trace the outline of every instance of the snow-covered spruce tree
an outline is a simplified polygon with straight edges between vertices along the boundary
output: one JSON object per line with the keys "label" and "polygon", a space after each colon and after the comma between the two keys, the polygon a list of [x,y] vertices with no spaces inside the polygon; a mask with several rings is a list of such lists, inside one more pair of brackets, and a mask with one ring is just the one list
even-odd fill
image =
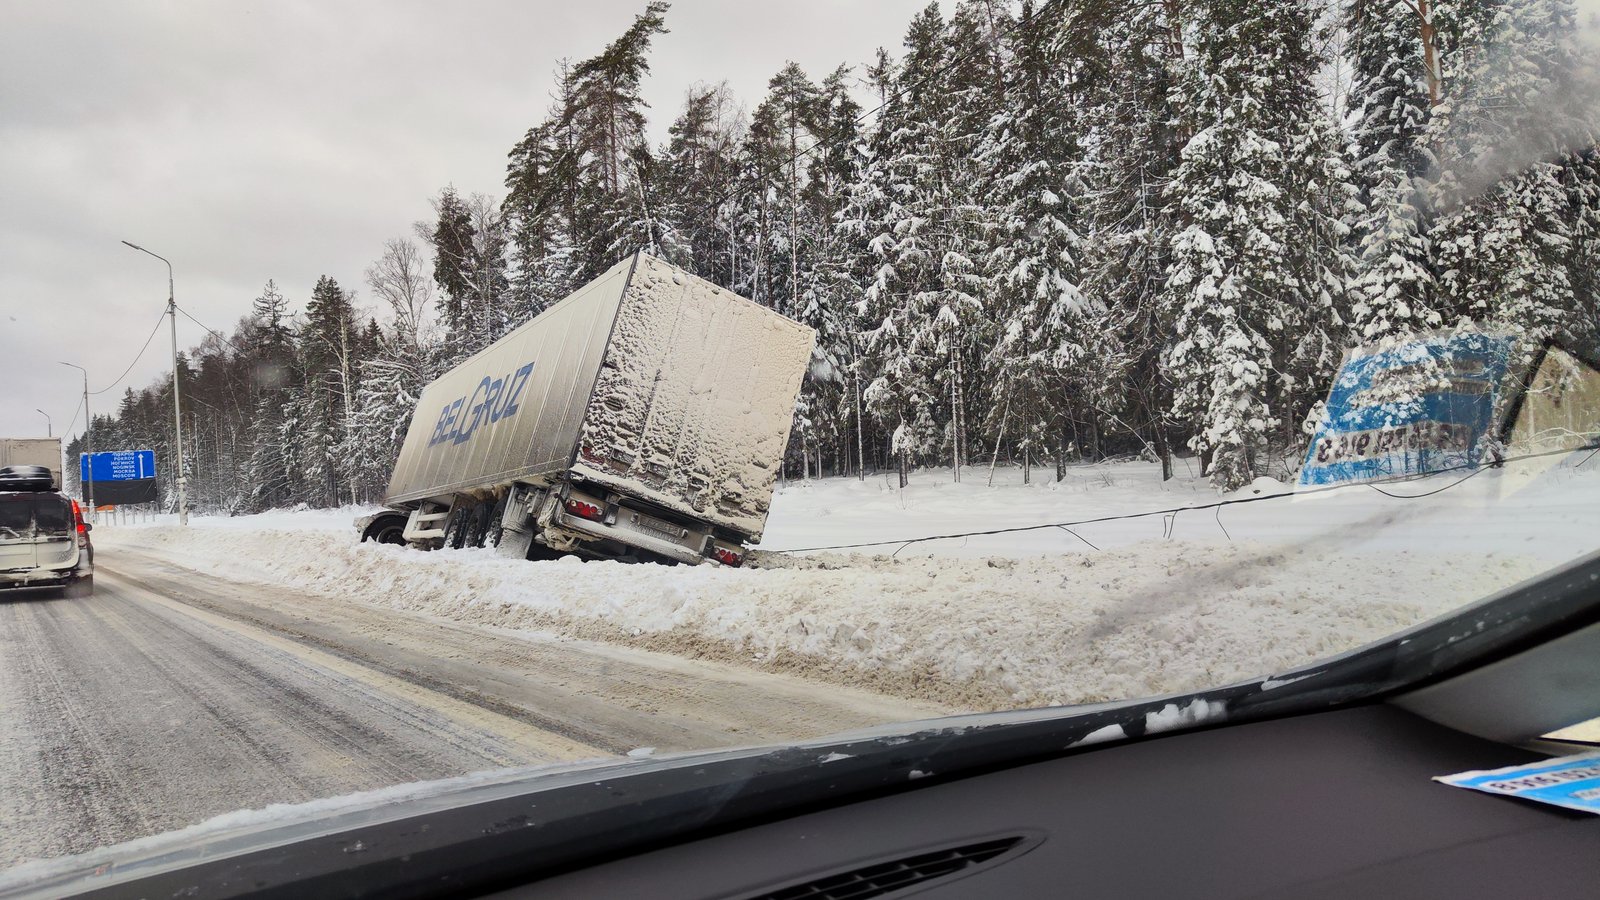
{"label": "snow-covered spruce tree", "polygon": [[1431,124],[1430,137],[1438,150],[1440,174],[1432,199],[1440,212],[1433,231],[1441,292],[1451,313],[1484,326],[1536,339],[1556,335],[1592,342],[1596,323],[1583,317],[1569,265],[1581,226],[1572,203],[1574,152],[1593,147],[1595,125],[1586,118],[1592,107],[1581,101],[1583,84],[1576,77],[1581,50],[1575,44],[1575,20],[1571,0],[1510,0],[1492,5],[1485,0],[1458,0],[1445,22],[1451,40],[1444,56],[1444,98]]}
{"label": "snow-covered spruce tree", "polygon": [[[1163,479],[1173,476],[1168,423],[1170,391],[1161,359],[1174,340],[1175,298],[1165,290],[1176,201],[1166,188],[1179,164],[1186,133],[1180,119],[1178,77],[1184,62],[1181,27],[1168,4],[1139,4],[1115,15],[1100,32],[1110,68],[1091,96],[1086,113],[1097,139],[1087,146],[1086,176],[1090,184],[1089,224],[1082,287],[1093,309],[1103,310],[1090,332],[1099,338],[1096,354],[1109,373],[1099,393],[1106,405],[1120,408],[1119,416],[1162,463]],[[1058,479],[1064,475],[1065,453],[1058,454]]]}
{"label": "snow-covered spruce tree", "polygon": [[[887,307],[882,294],[873,294],[871,289],[888,280],[878,240],[888,213],[887,174],[877,153],[878,131],[867,131],[851,146],[848,174],[842,189],[841,207],[834,215],[834,252],[825,259],[814,283],[819,291],[836,291],[845,310],[841,318],[850,330],[842,342],[851,349],[849,398],[856,430],[858,464],[865,470],[868,458],[887,463],[889,456],[881,456],[875,440],[869,453],[867,435],[870,429],[877,438],[876,423],[883,423],[879,409],[868,410],[866,391],[875,382],[888,354],[874,346],[874,333]],[[879,48],[877,61],[865,72],[878,93],[879,102],[885,102],[891,89],[892,67],[885,51]],[[900,485],[906,486],[903,470]]]}
{"label": "snow-covered spruce tree", "polygon": [[430,244],[434,260],[433,278],[439,289],[440,318],[445,328],[447,341],[462,358],[474,352],[478,321],[474,305],[474,249],[477,239],[473,226],[473,217],[466,200],[458,195],[453,186],[446,186],[432,202],[435,212],[435,221],[430,229],[419,222],[418,234]]}
{"label": "snow-covered spruce tree", "polygon": [[1180,229],[1173,238],[1167,301],[1180,310],[1176,320],[1177,341],[1167,355],[1175,415],[1193,427],[1191,446],[1206,458],[1213,485],[1224,491],[1243,486],[1263,471],[1273,427],[1294,410],[1274,409],[1274,400],[1286,399],[1281,364],[1307,365],[1306,329],[1319,329],[1336,320],[1338,298],[1328,295],[1342,266],[1327,256],[1337,251],[1313,231],[1335,231],[1342,209],[1318,204],[1337,195],[1337,174],[1315,120],[1320,112],[1310,78],[1320,64],[1311,44],[1312,15],[1308,0],[1244,3],[1237,0],[1202,0],[1193,4],[1195,56],[1188,78],[1187,111],[1195,128],[1168,191],[1178,202]]}
{"label": "snow-covered spruce tree", "polygon": [[356,346],[357,336],[351,299],[330,276],[320,276],[306,308],[306,322],[298,333],[297,360],[301,378],[288,403],[289,416],[279,434],[293,447],[294,455],[289,461],[300,480],[301,494],[291,499],[314,506],[331,506],[351,497],[349,474],[339,450],[350,427],[355,405]]}
{"label": "snow-covered spruce tree", "polygon": [[937,280],[936,257],[928,244],[925,181],[940,162],[933,152],[937,131],[929,117],[939,113],[926,98],[941,96],[932,79],[943,57],[943,21],[935,4],[918,13],[911,23],[905,42],[908,52],[897,68],[881,55],[875,72],[887,101],[870,140],[869,159],[861,171],[840,225],[863,240],[871,255],[858,314],[862,320],[864,365],[868,380],[863,392],[863,404],[888,437],[887,454],[899,472],[900,486],[905,487],[912,462],[937,450],[941,434],[933,411],[940,398],[934,380],[937,362],[919,356],[927,343],[920,336],[929,317],[924,286]]}
{"label": "snow-covered spruce tree", "polygon": [[1367,342],[1434,329],[1445,324],[1438,306],[1430,247],[1426,194],[1433,167],[1426,139],[1431,107],[1422,13],[1416,0],[1349,0],[1346,7],[1347,47],[1353,70],[1349,97],[1354,178],[1359,189],[1359,209],[1352,226],[1358,263],[1350,288],[1350,337],[1353,342]]}
{"label": "snow-covered spruce tree", "polygon": [[287,301],[270,279],[254,302],[246,335],[255,357],[252,376],[256,389],[255,410],[248,437],[249,451],[244,473],[248,487],[247,506],[258,511],[289,505],[294,494],[295,475],[290,462],[297,453],[286,444],[286,439],[298,440],[298,431],[286,424],[293,377],[297,370]]}
{"label": "snow-covered spruce tree", "polygon": [[[1600,323],[1600,145],[1585,151],[1573,153],[1563,165],[1563,179],[1573,222],[1572,241],[1568,254],[1567,264],[1579,322]],[[1600,334],[1592,333],[1586,336],[1580,332],[1571,336],[1578,347],[1593,356],[1600,356]]]}
{"label": "snow-covered spruce tree", "polygon": [[[941,361],[935,375],[949,401],[945,446],[956,482],[974,457],[973,441],[980,435],[981,412],[996,401],[983,375],[984,348],[994,343],[996,328],[991,304],[995,286],[986,262],[995,242],[992,181],[979,153],[990,122],[1001,110],[1007,84],[1008,51],[1003,38],[1013,27],[1008,4],[992,0],[966,0],[955,7],[947,31],[944,59],[936,77],[946,109],[932,109],[937,163],[924,188],[923,214],[929,224],[929,246],[936,252],[935,280],[924,287],[922,299],[932,315],[920,338],[929,359]],[[924,99],[934,101],[934,94],[924,92]]]}
{"label": "snow-covered spruce tree", "polygon": [[817,341],[801,394],[814,433],[819,471],[824,456],[832,456],[836,472],[854,471],[861,477],[864,436],[861,432],[858,324],[854,309],[862,287],[854,278],[851,262],[863,249],[834,226],[847,201],[858,147],[860,107],[852,97],[849,68],[841,66],[825,78],[818,91],[815,119],[818,144],[808,160],[808,176],[804,199],[813,224],[807,235],[809,251],[798,279],[801,290],[796,318],[817,330]]}
{"label": "snow-covered spruce tree", "polygon": [[1014,447],[1023,462],[1026,481],[1032,463],[1065,449],[1058,442],[1067,420],[1089,419],[1106,374],[1089,349],[1098,326],[1096,310],[1080,290],[1088,203],[1084,143],[1090,126],[1085,114],[1094,81],[1106,73],[1106,60],[1096,36],[1107,24],[1109,5],[1044,8],[1026,0],[1012,34],[1003,107],[988,123],[979,158],[993,184],[989,196],[995,220],[987,266],[993,280],[994,303],[990,306],[998,328],[984,360],[988,382],[988,430],[996,447]]}
{"label": "snow-covered spruce tree", "polygon": [[[873,379],[864,392],[865,403],[890,437],[891,451],[903,473],[913,461],[947,449],[957,478],[966,457],[967,425],[964,414],[971,375],[974,329],[981,323],[984,285],[975,261],[983,251],[983,216],[976,202],[970,157],[982,124],[977,113],[988,98],[976,81],[991,70],[980,54],[994,53],[990,35],[969,27],[947,29],[935,3],[914,17],[905,40],[908,51],[897,70],[874,140],[868,192],[882,203],[869,227],[868,245],[879,261],[867,288],[862,312]],[[959,39],[967,66],[951,66],[953,42]]]}

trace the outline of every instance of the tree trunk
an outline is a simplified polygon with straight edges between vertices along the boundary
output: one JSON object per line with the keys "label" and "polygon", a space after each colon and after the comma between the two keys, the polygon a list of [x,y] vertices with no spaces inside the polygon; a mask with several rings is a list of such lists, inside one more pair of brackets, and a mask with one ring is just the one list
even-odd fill
{"label": "tree trunk", "polygon": [[1161,465],[1162,477],[1163,482],[1171,480],[1173,476],[1173,459],[1171,450],[1165,430],[1157,420],[1152,427],[1152,441],[1157,453]]}
{"label": "tree trunk", "polygon": [[1056,481],[1060,482],[1064,480],[1066,473],[1067,456],[1069,444],[1068,440],[1066,423],[1064,419],[1060,429],[1058,450],[1056,456]]}
{"label": "tree trunk", "polygon": [[857,445],[858,480],[865,480],[864,437],[862,401],[859,374],[852,372],[855,400],[855,418]]}
{"label": "tree trunk", "polygon": [[1437,35],[1432,19],[1433,12],[1431,0],[1416,0],[1416,8],[1420,21],[1420,37],[1423,47],[1430,108],[1437,107],[1441,100],[1441,80],[1437,48]]}

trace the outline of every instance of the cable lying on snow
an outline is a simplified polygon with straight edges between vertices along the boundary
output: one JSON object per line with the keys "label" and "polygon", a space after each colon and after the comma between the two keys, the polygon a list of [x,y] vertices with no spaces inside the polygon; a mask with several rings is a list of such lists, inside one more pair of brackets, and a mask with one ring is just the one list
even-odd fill
{"label": "cable lying on snow", "polygon": [[[1220,521],[1220,509],[1230,506],[1279,499],[1305,496],[1349,489],[1370,488],[1393,499],[1418,499],[1442,493],[1463,483],[1488,468],[1500,468],[1507,464],[1580,452],[1587,449],[1593,451],[1576,465],[1582,466],[1600,452],[1600,441],[1573,448],[1540,452],[1496,459],[1486,465],[1464,464],[1437,470],[1428,476],[1468,470],[1468,474],[1441,487],[1419,494],[1398,494],[1383,490],[1379,485],[1418,480],[1416,476],[1403,476],[1366,482],[1338,484],[1290,492],[1224,499],[1208,503],[1104,516],[1070,521],[935,535],[906,539],[894,539],[825,546],[764,550],[765,553],[785,554],[857,549],[899,545],[891,556],[914,544],[933,541],[1034,531],[1055,528],[1066,531],[1094,549],[1100,549],[1070,529],[1077,526],[1158,516],[1176,517],[1181,512],[1216,510]],[[1166,534],[1170,537],[1170,522]]]}

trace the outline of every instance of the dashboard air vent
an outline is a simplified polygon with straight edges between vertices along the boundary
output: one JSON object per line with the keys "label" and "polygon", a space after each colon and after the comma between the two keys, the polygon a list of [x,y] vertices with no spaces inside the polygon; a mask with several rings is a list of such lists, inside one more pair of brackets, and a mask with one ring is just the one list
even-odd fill
{"label": "dashboard air vent", "polygon": [[952,875],[997,858],[1021,843],[1024,839],[1020,836],[985,841],[869,865],[753,896],[748,900],[865,900]]}

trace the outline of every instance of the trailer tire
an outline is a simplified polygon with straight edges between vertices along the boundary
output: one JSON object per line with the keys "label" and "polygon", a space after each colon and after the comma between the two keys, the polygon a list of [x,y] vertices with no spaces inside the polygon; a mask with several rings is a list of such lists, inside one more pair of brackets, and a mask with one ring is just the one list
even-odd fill
{"label": "trailer tire", "polygon": [[510,499],[511,493],[507,491],[500,496],[492,506],[483,541],[484,546],[492,548],[498,547],[504,535],[504,518],[506,507]]}
{"label": "trailer tire", "polygon": [[472,506],[465,517],[464,540],[464,546],[476,548],[485,546],[490,526],[490,516],[496,507],[494,503],[487,501],[479,501]]}
{"label": "trailer tire", "polygon": [[404,531],[407,521],[407,517],[399,515],[382,515],[375,518],[363,532],[361,538],[362,542],[370,541],[382,544],[406,545]]}
{"label": "trailer tire", "polygon": [[446,518],[443,530],[442,544],[444,549],[462,549],[466,533],[467,517],[476,506],[471,503],[458,502],[453,504]]}

